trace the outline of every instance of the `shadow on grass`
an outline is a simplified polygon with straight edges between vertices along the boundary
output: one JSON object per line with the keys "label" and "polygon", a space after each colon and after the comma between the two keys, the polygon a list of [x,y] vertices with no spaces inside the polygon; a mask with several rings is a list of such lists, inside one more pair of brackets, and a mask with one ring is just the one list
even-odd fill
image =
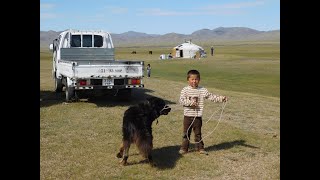
{"label": "shadow on grass", "polygon": [[206,150],[207,151],[216,151],[228,149],[232,148],[236,146],[242,146],[250,148],[260,148],[258,147],[246,144],[245,141],[246,140],[236,140],[231,142],[226,142],[211,146],[207,147]]}
{"label": "shadow on grass", "polygon": [[40,91],[40,107],[47,107],[57,104],[62,104],[64,101],[64,92],[62,93],[57,93],[53,91]]}
{"label": "shadow on grass", "polygon": [[[181,147],[177,145],[175,146],[170,146],[154,149],[153,148],[152,154],[154,163],[156,164],[155,168],[162,169],[170,169],[174,168],[176,163],[182,156],[178,152],[180,148]],[[139,155],[140,157],[140,155],[136,153],[137,154],[130,154],[129,157],[128,161],[127,166],[138,164],[146,164],[147,162],[146,160],[134,161],[130,161],[130,156]]]}
{"label": "shadow on grass", "polygon": [[182,156],[182,155],[178,153],[180,146],[178,145],[174,145],[176,146],[170,146],[154,149],[152,152],[153,158],[156,165],[156,168],[161,169],[171,169],[175,167],[176,163]]}
{"label": "shadow on grass", "polygon": [[[174,146],[170,146],[154,149],[152,153],[153,155],[154,161],[156,164],[156,168],[161,169],[171,169],[175,167],[176,163],[182,156],[178,152],[180,148],[179,144]],[[236,146],[242,146],[250,148],[259,148],[245,143],[245,140],[236,140],[234,141],[221,143],[216,145],[210,146],[206,148],[206,151],[216,151],[230,149]],[[190,153],[196,153],[194,150],[190,149]],[[190,146],[192,146],[191,143]]]}
{"label": "shadow on grass", "polygon": [[[151,95],[146,93],[152,93],[155,91],[148,89],[143,88],[145,89],[132,89],[132,97],[126,99],[120,96],[116,96],[113,94],[103,94],[99,93],[95,94],[90,93],[85,95],[84,98],[82,97],[77,101],[84,102],[93,103],[97,105],[99,107],[107,107],[124,106],[128,106],[132,105],[137,104],[144,101],[149,97],[154,97]],[[58,93],[53,91],[40,91],[40,107],[46,107],[54,105],[59,104],[65,103],[65,92]],[[175,104],[175,102],[173,102],[163,99],[165,100],[167,104]]]}

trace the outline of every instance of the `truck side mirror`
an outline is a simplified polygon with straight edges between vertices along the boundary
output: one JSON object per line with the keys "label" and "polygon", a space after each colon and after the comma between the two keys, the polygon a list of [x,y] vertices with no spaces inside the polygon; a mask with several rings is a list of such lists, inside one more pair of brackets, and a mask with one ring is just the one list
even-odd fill
{"label": "truck side mirror", "polygon": [[50,44],[49,47],[50,50],[53,50],[53,44]]}

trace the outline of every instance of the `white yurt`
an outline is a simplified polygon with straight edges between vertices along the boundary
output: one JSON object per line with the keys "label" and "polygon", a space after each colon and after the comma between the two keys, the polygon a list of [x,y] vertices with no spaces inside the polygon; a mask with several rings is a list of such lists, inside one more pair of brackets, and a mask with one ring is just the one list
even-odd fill
{"label": "white yurt", "polygon": [[189,58],[194,59],[202,57],[206,57],[206,53],[204,49],[201,47],[195,44],[194,44],[190,41],[186,41],[186,42],[181,44],[177,46],[172,49],[172,54],[174,58]]}

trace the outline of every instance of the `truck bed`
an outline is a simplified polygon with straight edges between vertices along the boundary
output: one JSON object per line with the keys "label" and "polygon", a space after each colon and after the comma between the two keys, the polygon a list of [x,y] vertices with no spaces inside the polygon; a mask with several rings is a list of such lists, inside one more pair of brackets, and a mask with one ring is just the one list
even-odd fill
{"label": "truck bed", "polygon": [[138,61],[116,60],[114,58],[114,48],[61,48],[61,58],[57,64],[59,72],[63,75],[67,77],[80,78],[94,78],[117,77],[139,77],[143,76],[143,71],[144,61]]}
{"label": "truck bed", "polygon": [[114,48],[61,48],[60,51],[61,51],[61,55],[60,59],[67,60],[77,61],[81,62],[82,61],[93,60],[97,61],[114,60]]}

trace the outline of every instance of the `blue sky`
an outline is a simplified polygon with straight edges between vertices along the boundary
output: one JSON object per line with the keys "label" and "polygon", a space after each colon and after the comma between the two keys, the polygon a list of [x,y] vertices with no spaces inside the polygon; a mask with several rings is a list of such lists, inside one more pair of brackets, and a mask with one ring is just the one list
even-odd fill
{"label": "blue sky", "polygon": [[214,29],[220,27],[246,27],[262,31],[276,30],[280,30],[280,0],[40,0],[40,31],[47,31],[49,30],[60,31],[67,29],[96,30],[102,30],[114,33],[123,33],[129,31],[143,32],[149,34],[164,34],[173,32],[184,34],[190,34],[196,30],[205,29]]}

